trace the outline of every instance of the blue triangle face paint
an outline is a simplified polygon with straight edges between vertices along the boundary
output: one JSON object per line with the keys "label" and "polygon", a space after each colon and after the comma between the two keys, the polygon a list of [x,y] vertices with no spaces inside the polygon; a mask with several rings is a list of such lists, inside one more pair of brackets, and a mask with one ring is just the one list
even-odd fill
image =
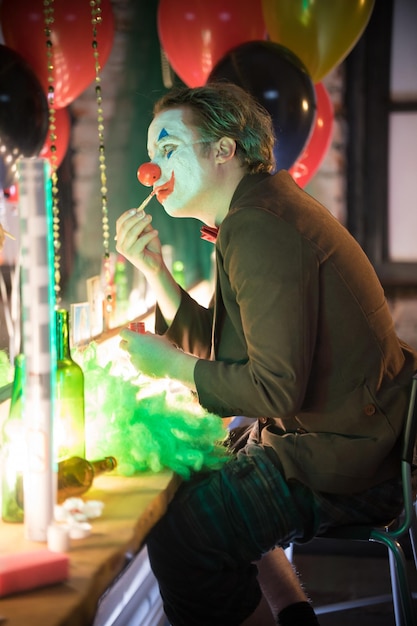
{"label": "blue triangle face paint", "polygon": [[165,137],[169,136],[169,134],[165,128],[162,128],[157,139],[157,141],[159,141]]}

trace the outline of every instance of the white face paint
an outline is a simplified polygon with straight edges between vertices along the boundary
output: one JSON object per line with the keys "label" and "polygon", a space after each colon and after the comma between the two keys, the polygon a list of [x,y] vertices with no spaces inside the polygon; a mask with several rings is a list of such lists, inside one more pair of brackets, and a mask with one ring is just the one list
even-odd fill
{"label": "white face paint", "polygon": [[151,160],[161,168],[161,176],[154,186],[157,199],[163,205],[166,212],[171,216],[198,217],[198,206],[204,206],[203,199],[207,189],[209,160],[197,155],[198,145],[203,142],[198,136],[196,128],[191,124],[184,123],[190,115],[189,111],[181,109],[173,109],[164,111],[157,115],[149,126],[148,135],[148,152]]}

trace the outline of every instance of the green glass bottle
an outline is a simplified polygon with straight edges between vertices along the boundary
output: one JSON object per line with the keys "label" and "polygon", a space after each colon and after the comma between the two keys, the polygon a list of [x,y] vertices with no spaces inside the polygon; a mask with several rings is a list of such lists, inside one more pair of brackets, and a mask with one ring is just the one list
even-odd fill
{"label": "green glass bottle", "polygon": [[23,412],[24,391],[24,370],[25,360],[23,354],[18,354],[15,359],[15,367],[9,413],[4,423],[2,431],[1,469],[2,485],[2,519],[6,522],[24,522],[23,476],[25,457],[25,442]]}
{"label": "green glass bottle", "polygon": [[84,375],[82,369],[72,358],[70,349],[69,332],[69,315],[67,310],[59,308],[56,312],[57,352],[57,364],[56,373],[57,377],[55,406],[54,429],[54,442],[56,458],[58,462],[66,458],[74,456],[85,457],[85,412]]}

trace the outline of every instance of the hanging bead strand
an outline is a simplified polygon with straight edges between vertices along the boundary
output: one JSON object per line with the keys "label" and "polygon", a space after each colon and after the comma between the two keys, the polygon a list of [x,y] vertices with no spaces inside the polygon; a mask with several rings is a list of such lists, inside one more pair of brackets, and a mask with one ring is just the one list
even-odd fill
{"label": "hanging bead strand", "polygon": [[55,304],[59,307],[61,300],[61,252],[60,229],[58,186],[57,165],[56,144],[57,137],[56,132],[56,116],[55,101],[53,53],[52,28],[54,21],[54,0],[43,0],[44,24],[44,31],[46,42],[46,51],[48,78],[48,118],[49,124],[48,128],[50,145],[50,157],[52,192],[53,239],[54,255],[54,276]]}
{"label": "hanging bead strand", "polygon": [[113,308],[113,297],[109,242],[110,238],[107,196],[107,185],[106,162],[104,135],[104,117],[102,105],[102,101],[101,78],[100,73],[101,69],[99,57],[99,48],[97,38],[97,28],[102,22],[101,0],[90,0],[93,38],[92,43],[95,68],[95,89],[97,108],[97,124],[99,144],[99,159],[100,181],[101,205],[102,224],[103,254],[104,292],[104,305],[103,316],[105,329],[108,328]]}

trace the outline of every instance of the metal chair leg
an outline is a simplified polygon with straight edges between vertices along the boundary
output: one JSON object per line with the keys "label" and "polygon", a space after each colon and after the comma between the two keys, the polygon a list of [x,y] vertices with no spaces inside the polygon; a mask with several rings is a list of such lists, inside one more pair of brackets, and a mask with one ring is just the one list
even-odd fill
{"label": "metal chair leg", "polygon": [[393,552],[389,549],[389,562],[391,582],[392,594],[392,599],[396,626],[406,626],[404,619],[404,613],[400,595],[401,594],[399,581],[396,569],[397,567],[395,558]]}
{"label": "metal chair leg", "polygon": [[412,601],[412,597],[407,574],[407,565],[403,549],[398,541],[381,532],[377,541],[384,544],[388,548],[393,601],[396,626],[417,626],[416,617]]}
{"label": "metal chair leg", "polygon": [[[411,524],[409,530],[409,535],[413,554],[415,566],[417,570],[417,518],[415,514],[414,514],[412,518]],[[416,504],[413,505],[416,506]]]}

